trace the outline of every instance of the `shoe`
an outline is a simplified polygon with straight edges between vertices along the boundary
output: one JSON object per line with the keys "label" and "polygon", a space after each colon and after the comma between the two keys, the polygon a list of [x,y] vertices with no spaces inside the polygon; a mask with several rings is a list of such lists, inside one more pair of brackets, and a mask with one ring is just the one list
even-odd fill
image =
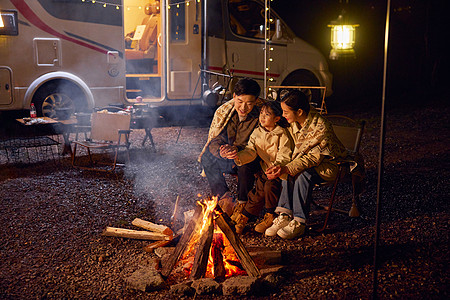
{"label": "shoe", "polygon": [[270,213],[266,213],[263,220],[255,226],[254,230],[259,233],[264,233],[267,229],[273,225],[273,222],[275,218],[274,214]]}
{"label": "shoe", "polygon": [[280,229],[288,225],[292,218],[288,215],[284,213],[281,213],[278,217],[273,220],[273,225],[266,229],[265,234],[267,236],[275,236]]}
{"label": "shoe", "polygon": [[242,234],[243,231],[247,223],[249,218],[242,214],[239,214],[238,218],[237,218],[235,227],[236,233],[237,234]]}
{"label": "shoe", "polygon": [[291,220],[288,225],[284,227],[277,231],[277,235],[284,239],[291,239],[302,236],[305,232],[306,225],[303,223],[301,223],[296,220]]}
{"label": "shoe", "polygon": [[230,217],[233,212],[234,200],[231,194],[232,193],[227,192],[222,196],[218,202],[219,205],[224,212]]}
{"label": "shoe", "polygon": [[246,204],[246,202],[238,203],[240,202],[236,203],[233,209],[233,212],[231,216],[231,220],[237,223],[238,218],[239,216],[242,212],[243,211]]}

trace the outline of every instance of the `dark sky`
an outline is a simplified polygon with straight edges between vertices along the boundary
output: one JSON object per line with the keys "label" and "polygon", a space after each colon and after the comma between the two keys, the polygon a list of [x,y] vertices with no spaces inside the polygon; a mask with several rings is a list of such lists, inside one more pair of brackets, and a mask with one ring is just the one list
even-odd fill
{"label": "dark sky", "polygon": [[[358,24],[355,49],[357,58],[353,60],[341,61],[332,61],[328,60],[330,69],[334,75],[334,88],[336,101],[348,100],[349,95],[354,98],[349,102],[357,102],[362,98],[369,99],[381,95],[384,51],[384,40],[386,17],[386,1],[349,1],[349,4],[341,4],[337,1],[325,0],[274,0],[271,5],[283,18],[297,35],[316,47],[328,58],[330,47],[330,30],[327,26],[330,21],[336,19],[343,7],[354,22]],[[430,92],[439,97],[439,86],[446,85],[443,81],[443,73],[448,65],[448,61],[443,52],[445,40],[441,33],[449,26],[444,24],[445,0],[391,0],[391,11],[388,56],[388,92],[398,101],[411,101],[411,97],[420,102],[425,93],[429,97]]]}

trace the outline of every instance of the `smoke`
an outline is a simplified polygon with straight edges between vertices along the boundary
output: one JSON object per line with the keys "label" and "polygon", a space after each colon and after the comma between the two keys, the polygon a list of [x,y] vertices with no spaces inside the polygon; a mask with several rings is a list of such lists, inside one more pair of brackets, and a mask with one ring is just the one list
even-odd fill
{"label": "smoke", "polygon": [[[152,129],[152,134],[156,144],[157,152],[150,152],[148,146],[132,149],[132,163],[127,169],[127,176],[134,176],[135,186],[134,190],[137,198],[142,200],[138,205],[143,209],[150,207],[155,207],[155,221],[164,223],[168,221],[173,212],[176,199],[180,197],[178,212],[178,219],[182,221],[184,212],[193,208],[195,203],[199,199],[198,194],[208,196],[209,190],[207,180],[200,175],[202,170],[197,158],[205,142],[208,128],[191,127],[185,128],[177,143],[176,139],[180,128],[170,126]],[[133,145],[140,145],[144,132],[133,132]]]}

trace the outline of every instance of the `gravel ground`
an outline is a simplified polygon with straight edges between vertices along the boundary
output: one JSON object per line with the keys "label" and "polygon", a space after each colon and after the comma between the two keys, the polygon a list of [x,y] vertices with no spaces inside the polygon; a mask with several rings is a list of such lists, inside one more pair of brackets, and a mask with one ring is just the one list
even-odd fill
{"label": "gravel ground", "polygon": [[[73,170],[68,156],[47,160],[47,153],[31,152],[31,163],[12,163],[12,159],[23,162],[25,153],[19,153],[8,162],[0,149],[0,299],[68,299],[163,299],[176,298],[167,291],[145,293],[127,288],[124,279],[142,266],[152,264],[156,256],[145,252],[142,248],[150,242],[100,236],[106,226],[133,228],[131,221],[136,217],[167,225],[176,199],[180,195],[182,211],[191,209],[199,193],[206,196],[209,190],[196,158],[205,142],[208,128],[204,126],[184,126],[178,143],[174,143],[180,128],[168,126],[152,129],[157,149],[156,153],[140,144],[144,134],[140,129],[132,133],[132,162],[120,171],[118,177],[96,172]],[[387,115],[385,170],[381,216],[379,285],[378,292],[380,298],[449,299],[448,249],[449,239],[449,211],[448,198],[449,166],[447,162],[449,151],[448,106],[443,104],[433,107],[392,111]],[[310,233],[304,237],[293,241],[265,237],[252,232],[245,233],[242,238],[246,246],[263,246],[282,251],[287,270],[278,289],[254,297],[287,299],[324,298],[370,298],[372,293],[373,253],[379,132],[379,112],[363,112],[347,111],[346,114],[367,121],[367,129],[363,139],[361,151],[366,158],[367,180],[366,191],[361,200],[364,218],[352,219],[337,214],[332,217],[330,228],[323,234]],[[344,188],[340,197],[345,208],[350,200],[344,197],[350,191]],[[316,192],[315,199],[326,198],[325,192]],[[235,179],[228,177],[231,185]],[[170,278],[174,283],[179,278]],[[200,299],[209,297],[196,295]],[[179,221],[175,227],[183,225]]]}

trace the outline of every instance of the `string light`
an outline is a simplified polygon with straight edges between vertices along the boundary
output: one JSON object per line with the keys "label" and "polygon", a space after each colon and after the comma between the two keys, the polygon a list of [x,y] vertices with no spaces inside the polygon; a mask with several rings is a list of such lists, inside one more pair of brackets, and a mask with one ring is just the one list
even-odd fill
{"label": "string light", "polygon": [[[185,1],[182,1],[174,3],[168,4],[168,9],[171,9],[171,6],[176,5],[177,10],[179,7],[180,9],[180,4],[186,4],[184,5],[189,6],[191,1],[196,1],[194,0],[189,0]],[[197,0],[198,3],[200,3],[200,0]]]}
{"label": "string light", "polygon": [[[124,5],[112,3],[103,1],[91,0],[92,1],[87,1],[93,4],[100,4],[104,7],[106,8],[108,6],[113,6],[117,9],[119,9]],[[188,0],[184,1],[180,1],[175,3],[172,3],[168,5],[168,9],[172,8],[171,7],[171,6],[176,5],[177,9],[178,7],[179,9],[181,4],[186,4],[184,5],[189,6],[191,1],[196,1],[194,0]],[[130,10],[131,7],[136,7],[134,6],[126,6],[127,10]],[[86,3],[87,3],[86,0],[81,0],[81,2]],[[138,9],[141,10],[142,8],[142,6],[138,6]],[[202,1],[200,0],[196,0],[197,3],[199,3]]]}
{"label": "string light", "polygon": [[[91,0],[92,1],[87,1],[93,4],[101,4],[105,9],[108,6],[114,6],[117,10],[118,8],[119,10],[122,5],[117,4],[103,1]],[[86,3],[87,3],[86,0],[81,0],[81,2]]]}

